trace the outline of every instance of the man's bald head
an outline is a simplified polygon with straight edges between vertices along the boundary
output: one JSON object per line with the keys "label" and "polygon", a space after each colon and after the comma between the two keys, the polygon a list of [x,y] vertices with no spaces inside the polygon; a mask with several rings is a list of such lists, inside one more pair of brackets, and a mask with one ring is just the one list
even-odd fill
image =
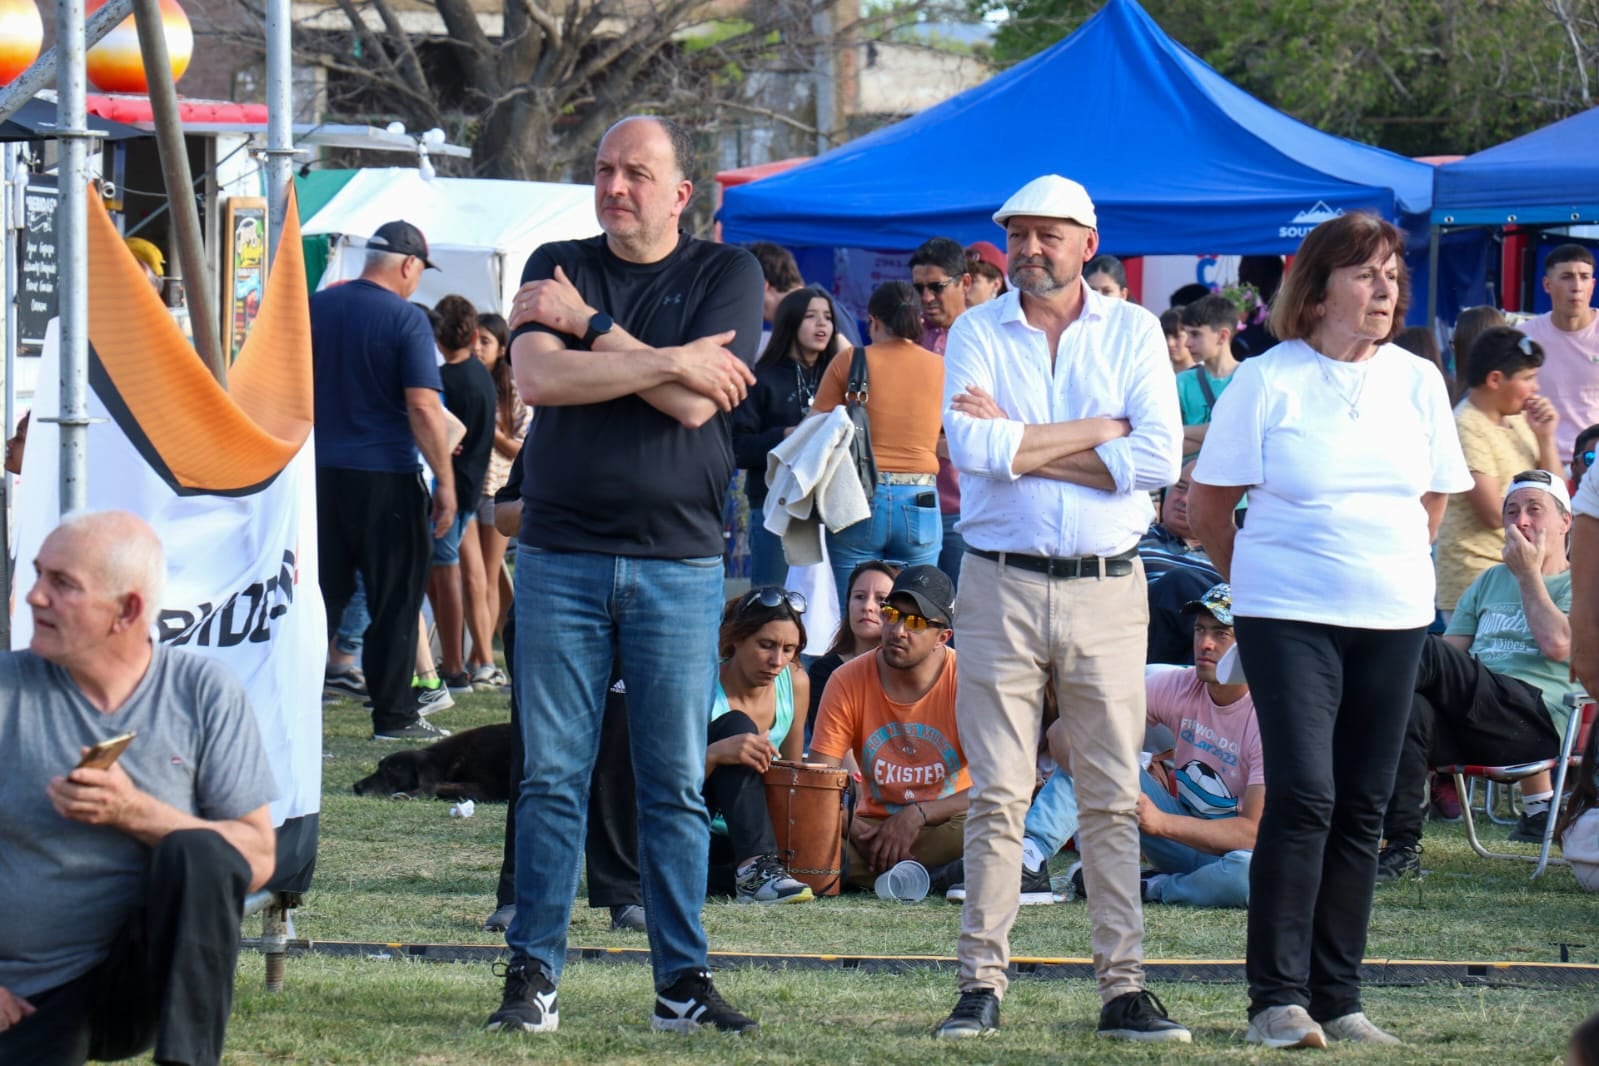
{"label": "man's bald head", "polygon": [[676,167],[676,180],[694,181],[694,148],[692,139],[687,129],[677,122],[664,116],[650,115],[632,115],[620,119],[610,127],[602,138],[601,143],[628,124],[645,123],[655,126],[665,136],[670,147],[671,158]]}

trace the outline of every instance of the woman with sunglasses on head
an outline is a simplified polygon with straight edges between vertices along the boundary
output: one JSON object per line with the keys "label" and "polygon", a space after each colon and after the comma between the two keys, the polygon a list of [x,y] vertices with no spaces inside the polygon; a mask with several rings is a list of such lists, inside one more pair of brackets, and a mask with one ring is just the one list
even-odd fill
{"label": "woman with sunglasses on head", "polygon": [[1484,330],[1472,345],[1461,373],[1467,391],[1455,408],[1455,426],[1474,485],[1466,491],[1451,496],[1438,533],[1436,545],[1437,604],[1447,624],[1461,596],[1481,573],[1501,563],[1505,539],[1502,503],[1510,477],[1525,469],[1562,470],[1561,459],[1556,450],[1556,429],[1560,418],[1548,400],[1538,395],[1538,373],[1545,360],[1541,346],[1516,329],[1500,325]]}
{"label": "woman with sunglasses on head", "polygon": [[834,640],[825,653],[809,665],[810,696],[805,735],[808,747],[823,692],[834,671],[845,662],[878,647],[882,634],[881,609],[900,570],[899,566],[880,560],[870,560],[856,566],[850,573],[847,584],[848,595]]}
{"label": "woman with sunglasses on head", "polygon": [[754,366],[756,381],[730,419],[736,467],[747,471],[746,494],[750,506],[749,539],[752,585],[783,585],[788,569],[780,538],[764,528],[762,513],[768,489],[765,480],[768,453],[786,438],[813,407],[823,375],[838,355],[852,350],[836,328],[833,303],[826,291],[808,286],[785,295],[773,314],[773,331],[767,347]]}
{"label": "woman with sunglasses on head", "polygon": [[[919,344],[923,329],[919,304],[912,286],[899,280],[880,284],[868,301],[868,331],[872,343],[864,350],[869,374],[866,407],[878,480],[871,499],[871,516],[853,525],[827,535],[827,547],[841,605],[847,602],[850,575],[860,563],[892,557],[908,565],[937,564],[944,539],[937,492],[937,445],[941,429],[944,359]],[[828,370],[817,393],[815,411],[823,414],[845,402],[852,359],[838,358]]]}
{"label": "woman with sunglasses on head", "polygon": [[721,659],[707,739],[704,797],[712,822],[709,891],[715,894],[734,894],[738,903],[797,903],[813,899],[812,888],[792,878],[782,864],[767,807],[763,775],[775,758],[798,763],[803,757],[803,729],[795,729],[795,708],[808,706],[809,682],[796,660],[807,639],[802,619],[806,604],[800,593],[766,585],[727,601],[718,638]]}
{"label": "woman with sunglasses on head", "polygon": [[[1193,476],[1189,500],[1190,522],[1232,591],[1238,653],[1255,702],[1268,797],[1251,866],[1246,967],[1250,998],[1247,1041],[1271,1047],[1325,1047],[1328,1038],[1371,1044],[1399,1043],[1364,1016],[1360,992],[1360,968],[1369,922],[1383,817],[1395,776],[1427,628],[1434,618],[1434,577],[1429,547],[1449,494],[1472,488],[1440,374],[1391,342],[1409,304],[1402,232],[1373,214],[1352,212],[1318,225],[1304,240],[1269,315],[1277,346],[1243,363],[1219,400]],[[1243,529],[1234,526],[1233,509],[1247,489],[1251,505]]]}

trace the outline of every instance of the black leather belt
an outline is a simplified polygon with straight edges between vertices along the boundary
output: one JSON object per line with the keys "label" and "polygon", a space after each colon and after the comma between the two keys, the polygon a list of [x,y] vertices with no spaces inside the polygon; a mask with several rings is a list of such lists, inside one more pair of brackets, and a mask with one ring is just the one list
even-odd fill
{"label": "black leather belt", "polygon": [[1057,558],[1005,552],[993,552],[968,546],[967,551],[977,556],[1006,566],[1044,574],[1052,578],[1089,578],[1125,576],[1133,572],[1133,560],[1137,557],[1137,548],[1109,557],[1089,556],[1066,558]]}

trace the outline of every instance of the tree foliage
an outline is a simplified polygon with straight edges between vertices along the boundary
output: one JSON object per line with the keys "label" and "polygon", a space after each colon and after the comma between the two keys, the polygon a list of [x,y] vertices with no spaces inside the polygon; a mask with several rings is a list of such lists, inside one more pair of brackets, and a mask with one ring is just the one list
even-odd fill
{"label": "tree foliage", "polygon": [[[1147,0],[1146,9],[1162,28],[1233,82],[1268,103],[1316,127],[1411,155],[1467,153],[1498,143],[1594,105],[1599,54],[1599,0]],[[1013,63],[1061,40],[1101,7],[1099,0],[972,0],[978,14],[1005,16],[994,43],[996,60]]]}

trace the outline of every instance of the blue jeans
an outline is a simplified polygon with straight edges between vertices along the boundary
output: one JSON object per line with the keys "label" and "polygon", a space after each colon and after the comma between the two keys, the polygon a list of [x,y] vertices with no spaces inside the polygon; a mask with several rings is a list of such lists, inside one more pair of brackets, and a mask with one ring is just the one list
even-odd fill
{"label": "blue jeans", "polygon": [[[835,533],[827,533],[829,560],[838,589],[841,612],[847,616],[849,575],[858,564],[873,560],[890,560],[906,565],[937,564],[942,542],[942,526],[933,485],[879,484],[873,494],[870,517]],[[918,497],[931,501],[926,506],[918,505]]]}
{"label": "blue jeans", "polygon": [[951,581],[958,589],[961,560],[967,550],[963,537],[954,529],[961,516],[958,512],[941,516],[943,532],[943,539],[937,563],[938,568],[949,577]]}
{"label": "blue jeans", "polygon": [[596,758],[613,655],[619,654],[625,686],[639,816],[640,869],[656,987],[665,988],[686,971],[706,969],[707,945],[700,918],[706,887],[709,823],[701,792],[708,722],[717,672],[717,637],[723,586],[721,557],[661,560],[542,550],[519,544],[515,571],[516,649],[515,687],[526,747],[516,814],[516,917],[505,938],[515,957],[531,961],[557,982],[562,971],[585,834],[590,779]]}
{"label": "blue jeans", "polygon": [[[1174,841],[1140,833],[1140,846],[1146,858],[1161,872],[1171,875],[1154,887],[1153,893],[1159,902],[1204,907],[1247,907],[1249,894],[1250,851],[1233,851],[1223,855],[1211,854]],[[1035,841],[1046,855],[1053,855],[1078,831],[1078,809],[1072,779],[1062,770],[1057,770],[1034,799],[1025,818],[1025,835]],[[1192,815],[1152,775],[1143,770],[1140,781],[1141,791],[1166,813]]]}
{"label": "blue jeans", "polygon": [[371,621],[367,606],[365,587],[360,574],[356,572],[354,590],[343,611],[335,637],[335,644],[340,652],[359,657],[363,646],[365,633]]}
{"label": "blue jeans", "polygon": [[750,565],[749,578],[751,587],[774,586],[783,586],[786,582],[789,567],[784,552],[781,538],[767,530],[761,522],[764,516],[759,508],[752,508],[748,539]]}

